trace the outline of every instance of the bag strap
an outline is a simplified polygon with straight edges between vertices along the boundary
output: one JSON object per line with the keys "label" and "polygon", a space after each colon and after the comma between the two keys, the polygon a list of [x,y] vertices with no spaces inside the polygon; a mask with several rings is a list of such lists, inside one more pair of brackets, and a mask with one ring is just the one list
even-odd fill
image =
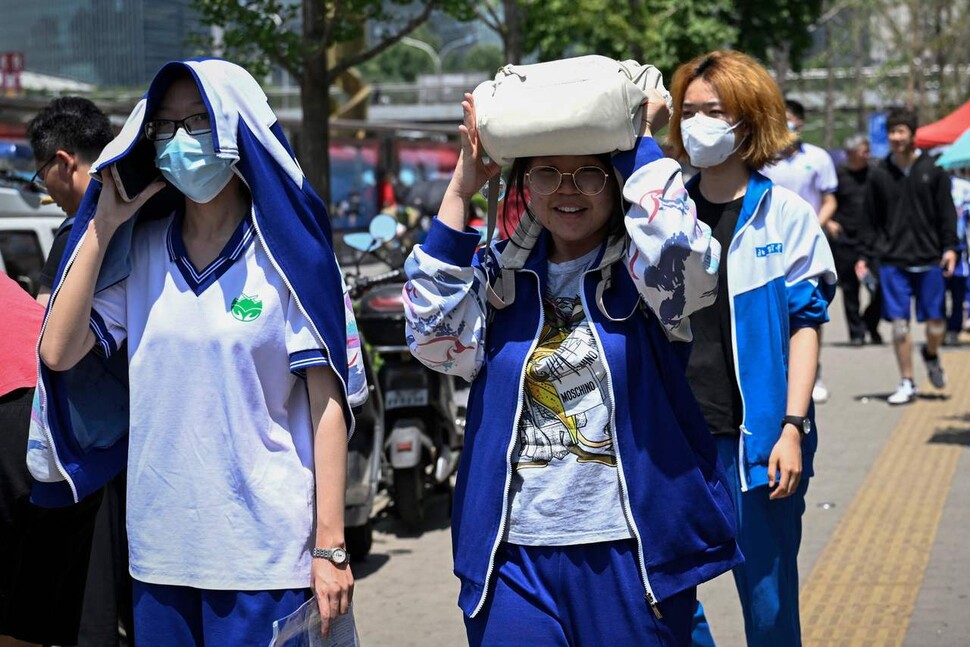
{"label": "bag strap", "polygon": [[485,264],[486,282],[486,293],[489,303],[496,309],[503,309],[512,303],[515,298],[514,272],[511,270],[493,267],[495,263],[491,247],[497,223],[497,213],[499,190],[501,182],[501,174],[499,173],[490,178],[487,185],[488,201],[488,210],[486,218]]}

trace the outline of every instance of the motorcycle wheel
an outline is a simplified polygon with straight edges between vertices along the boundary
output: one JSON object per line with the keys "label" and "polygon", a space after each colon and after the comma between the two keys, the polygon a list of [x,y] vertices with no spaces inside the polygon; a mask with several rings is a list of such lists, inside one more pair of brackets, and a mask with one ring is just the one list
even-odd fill
{"label": "motorcycle wheel", "polygon": [[363,525],[345,528],[345,541],[348,553],[352,561],[364,561],[369,554],[371,550],[373,542],[373,524],[369,521]]}
{"label": "motorcycle wheel", "polygon": [[413,532],[421,532],[425,516],[424,503],[424,482],[425,478],[423,466],[419,465],[414,467],[403,469],[395,469],[393,474],[395,490],[394,501],[400,517],[407,528]]}

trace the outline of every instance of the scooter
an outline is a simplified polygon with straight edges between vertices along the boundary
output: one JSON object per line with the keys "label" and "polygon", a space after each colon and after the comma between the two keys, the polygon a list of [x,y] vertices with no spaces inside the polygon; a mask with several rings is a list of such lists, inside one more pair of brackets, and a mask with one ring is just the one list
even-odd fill
{"label": "scooter", "polygon": [[382,480],[384,432],[384,415],[383,402],[372,367],[367,348],[362,343],[361,350],[364,355],[365,374],[370,392],[367,401],[354,411],[356,422],[356,429],[348,444],[344,523],[345,543],[352,560],[364,560],[371,551],[373,540],[373,527],[371,516],[376,496]]}
{"label": "scooter", "polygon": [[358,263],[357,276],[350,280],[351,296],[358,301],[357,320],[362,336],[380,358],[376,379],[383,397],[384,427],[389,433],[384,443],[384,454],[390,469],[390,482],[393,501],[403,523],[413,532],[421,531],[426,514],[425,493],[427,485],[451,495],[451,476],[457,468],[463,443],[467,390],[456,384],[455,378],[432,371],[412,357],[405,340],[404,304],[402,294],[404,278],[401,266],[404,251],[393,247],[402,234],[396,220],[388,215],[378,215],[372,220],[369,232],[345,235],[344,242],[364,255],[369,254],[396,269],[374,276],[361,276]]}

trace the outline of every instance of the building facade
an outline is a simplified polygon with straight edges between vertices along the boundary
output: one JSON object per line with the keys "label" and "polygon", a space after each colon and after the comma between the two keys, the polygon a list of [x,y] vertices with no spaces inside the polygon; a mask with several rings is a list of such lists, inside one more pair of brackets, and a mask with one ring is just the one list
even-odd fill
{"label": "building facade", "polygon": [[189,0],[0,0],[0,40],[5,51],[24,52],[26,69],[32,72],[69,78],[106,88],[117,87],[145,87],[162,63],[196,54],[193,36],[204,31]]}

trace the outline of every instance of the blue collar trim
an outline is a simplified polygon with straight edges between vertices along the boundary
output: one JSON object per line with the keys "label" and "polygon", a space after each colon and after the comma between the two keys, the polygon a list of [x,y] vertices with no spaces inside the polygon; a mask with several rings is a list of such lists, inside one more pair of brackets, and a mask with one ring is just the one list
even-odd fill
{"label": "blue collar trim", "polygon": [[255,228],[249,216],[241,221],[227,243],[216,258],[203,271],[198,271],[189,259],[182,235],[182,227],[184,216],[181,211],[177,211],[170,224],[167,243],[170,259],[176,265],[186,282],[197,296],[201,295],[206,289],[220,278],[245,251],[255,238]]}

